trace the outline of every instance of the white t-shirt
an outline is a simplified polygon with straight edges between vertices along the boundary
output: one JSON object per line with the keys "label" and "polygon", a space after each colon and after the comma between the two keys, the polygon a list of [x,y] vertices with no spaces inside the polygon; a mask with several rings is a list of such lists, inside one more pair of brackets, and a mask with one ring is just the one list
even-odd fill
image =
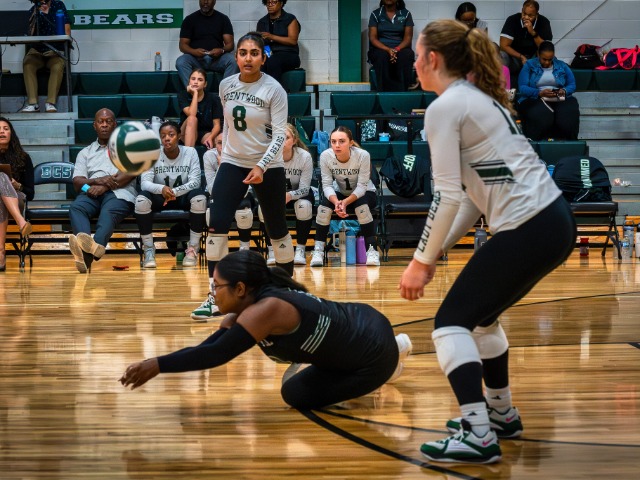
{"label": "white t-shirt", "polygon": [[251,83],[242,82],[239,78],[240,74],[236,74],[222,80],[219,91],[224,113],[222,161],[244,168],[253,168],[257,165],[264,169],[283,166],[282,149],[285,138],[285,128],[288,112],[287,94],[279,83],[267,74],[263,74],[258,81]]}
{"label": "white t-shirt", "polygon": [[158,160],[152,168],[144,172],[141,176],[141,189],[156,194],[161,194],[164,186],[171,187],[176,197],[181,196],[193,190],[200,188],[201,182],[201,171],[199,159],[197,152],[193,147],[179,146],[179,155],[173,160],[167,157],[162,149]]}
{"label": "white t-shirt", "polygon": [[414,257],[423,263],[432,264],[438,257],[441,248],[445,251],[457,242],[471,227],[481,214],[485,215],[492,233],[515,229],[533,217],[562,195],[541,161],[525,137],[521,134],[509,112],[497,102],[465,80],[458,80],[453,83],[430,105],[425,114],[425,127],[430,148],[434,182],[434,196],[422,236]]}
{"label": "white t-shirt", "polygon": [[291,200],[296,200],[307,196],[309,192],[313,173],[313,161],[309,152],[301,148],[293,147],[293,154],[291,160],[284,162],[285,174],[287,181],[287,191],[291,196]]}
{"label": "white t-shirt", "polygon": [[342,194],[346,196],[353,194],[359,199],[368,191],[375,191],[375,187],[371,179],[371,167],[370,154],[365,150],[352,146],[350,149],[350,157],[348,161],[344,163],[339,162],[331,148],[324,151],[320,157],[320,163],[323,193],[327,199],[336,193],[336,189]]}

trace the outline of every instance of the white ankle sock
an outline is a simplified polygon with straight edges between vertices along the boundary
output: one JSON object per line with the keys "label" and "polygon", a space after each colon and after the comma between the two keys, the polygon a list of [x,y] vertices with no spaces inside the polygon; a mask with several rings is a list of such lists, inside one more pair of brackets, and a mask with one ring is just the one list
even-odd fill
{"label": "white ankle sock", "polygon": [[509,386],[499,389],[494,389],[486,388],[486,397],[488,405],[499,412],[504,412],[509,409],[512,405],[512,401],[510,387]]}
{"label": "white ankle sock", "polygon": [[484,437],[490,430],[490,426],[488,414],[485,403],[483,402],[461,405],[460,407],[463,419],[467,420],[471,426],[472,432],[479,437]]}
{"label": "white ankle sock", "polygon": [[145,235],[141,235],[140,237],[144,246],[151,247],[155,246],[154,245],[153,236],[152,234],[147,234]]}

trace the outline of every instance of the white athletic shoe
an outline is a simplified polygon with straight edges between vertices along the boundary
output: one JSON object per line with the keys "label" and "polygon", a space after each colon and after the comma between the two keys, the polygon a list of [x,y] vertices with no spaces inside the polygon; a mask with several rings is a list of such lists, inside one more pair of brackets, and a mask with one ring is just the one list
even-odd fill
{"label": "white athletic shoe", "polygon": [[272,246],[268,246],[268,252],[267,265],[270,266],[274,266],[276,263],[275,255],[274,254],[274,250]]}
{"label": "white athletic shoe", "polygon": [[404,334],[398,334],[395,338],[398,346],[399,356],[398,363],[396,369],[392,375],[386,383],[391,383],[398,379],[403,371],[404,363],[407,357],[411,354],[412,350],[412,344],[410,339],[408,335]]}
{"label": "white athletic shoe", "polygon": [[239,247],[239,251],[251,250],[250,249],[250,243],[248,242],[244,242],[240,241]]}
{"label": "white athletic shoe", "polygon": [[[523,425],[517,408],[511,407],[502,413],[490,407],[489,406],[488,411],[490,427],[495,432],[499,438],[517,438],[523,433]],[[450,420],[446,423],[446,427],[452,434],[460,429],[462,418],[458,417]]]}
{"label": "white athletic shoe", "polygon": [[185,267],[192,267],[197,265],[198,261],[197,254],[195,249],[193,246],[189,245],[187,249],[185,251],[185,255],[182,262],[182,266]]}
{"label": "white athletic shoe", "polygon": [[155,246],[146,246],[146,244],[143,248],[144,255],[142,268],[156,268],[157,266],[155,255]]}
{"label": "white athletic shoe", "polygon": [[470,426],[466,420],[462,420],[459,432],[442,440],[424,443],[420,449],[421,453],[431,461],[455,463],[472,463],[481,464],[494,463],[501,460],[501,450],[496,433],[491,430],[483,437],[476,436],[471,430]]}
{"label": "white athletic shoe", "polygon": [[367,260],[366,261],[366,265],[369,266],[380,266],[380,263],[379,252],[371,245],[366,253]]}
{"label": "white athletic shoe", "polygon": [[210,319],[217,316],[221,315],[219,310],[215,303],[214,297],[210,293],[207,297],[199,307],[192,311],[191,316],[193,320],[201,322],[205,322]]}
{"label": "white athletic shoe", "polygon": [[316,250],[314,249],[313,253],[312,253],[310,265],[312,267],[322,267],[324,264],[324,251],[322,250]]}
{"label": "white athletic shoe", "polygon": [[306,265],[305,246],[301,245],[298,245],[295,250],[294,263],[294,265]]}
{"label": "white athletic shoe", "polygon": [[58,111],[56,106],[54,104],[50,103],[46,102],[48,103],[45,103],[45,112],[48,113],[55,113]]}
{"label": "white athletic shoe", "polygon": [[40,109],[38,104],[27,104],[19,111],[22,113],[32,113],[39,112]]}

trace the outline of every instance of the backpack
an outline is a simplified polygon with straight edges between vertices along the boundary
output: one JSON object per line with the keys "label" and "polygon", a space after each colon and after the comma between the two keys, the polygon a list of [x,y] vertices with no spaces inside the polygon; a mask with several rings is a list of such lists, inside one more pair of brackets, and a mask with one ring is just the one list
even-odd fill
{"label": "backpack", "polygon": [[589,44],[581,44],[574,53],[574,58],[569,66],[574,69],[593,69],[604,65],[600,55],[600,49],[603,47]]}
{"label": "backpack", "polygon": [[412,198],[420,194],[424,194],[427,200],[431,201],[431,166],[428,146],[426,146],[426,154],[415,154],[410,147],[407,154],[400,158],[397,154],[387,158],[380,169],[380,175],[384,178],[388,189],[397,196],[408,198]]}
{"label": "backpack", "polygon": [[604,65],[596,68],[599,70],[620,69],[631,70],[640,68],[640,49],[637,44],[633,49],[626,48],[613,48],[608,52],[605,55],[603,59]]}
{"label": "backpack", "polygon": [[611,192],[611,185],[607,171],[603,164],[596,157],[574,156],[561,158],[556,164],[553,173],[552,177],[558,187],[562,190],[564,198],[569,202],[603,202],[612,201]]}

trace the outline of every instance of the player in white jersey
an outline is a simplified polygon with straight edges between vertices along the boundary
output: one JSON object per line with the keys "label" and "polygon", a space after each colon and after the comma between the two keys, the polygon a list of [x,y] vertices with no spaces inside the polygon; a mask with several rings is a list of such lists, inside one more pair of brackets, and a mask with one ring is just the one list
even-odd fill
{"label": "player in white jersey", "polygon": [[[285,201],[287,209],[293,210],[296,217],[296,245],[294,260],[294,265],[306,265],[305,249],[312,225],[313,207],[315,200],[311,185],[311,181],[313,173],[313,161],[307,147],[301,139],[295,126],[289,123],[286,127],[283,154],[284,165],[287,182],[287,191]],[[268,247],[267,265],[275,265],[276,261],[270,239],[267,233],[266,240]],[[262,214],[260,206],[258,212],[262,221]]]}
{"label": "player in white jersey", "polygon": [[[449,421],[447,427],[456,434],[444,440],[422,444],[421,451],[429,460],[445,462],[491,463],[501,459],[501,451],[497,437],[517,437],[523,429],[518,411],[512,406],[508,372],[508,341],[497,317],[529,292],[537,282],[563,262],[575,246],[576,228],[570,208],[537,156],[514,122],[501,77],[501,66],[493,45],[483,32],[452,20],[431,22],[421,33],[417,46],[416,69],[423,89],[436,92],[439,97],[426,109],[425,122],[433,167],[434,197],[423,233],[413,259],[401,277],[399,288],[404,299],[415,300],[423,296],[424,286],[434,278],[437,259],[460,239],[484,213],[490,226],[492,238],[473,255],[450,289],[437,312],[432,336],[441,368],[447,376],[461,408],[462,417]],[[472,73],[474,85],[464,79]],[[486,390],[486,404],[482,386],[483,378]]]}
{"label": "player in white jersey", "polygon": [[143,268],[156,268],[155,250],[152,232],[153,222],[153,212],[171,209],[190,210],[190,237],[183,261],[183,266],[196,266],[200,241],[205,224],[206,198],[201,188],[201,170],[198,154],[194,148],[179,145],[180,127],[175,122],[167,121],[161,125],[159,131],[163,148],[155,165],[141,175],[141,193],[137,196],[135,204],[135,215],[139,228],[144,251]]}
{"label": "player in white jersey", "polygon": [[370,156],[368,152],[356,146],[351,132],[347,127],[339,126],[331,132],[330,140],[331,148],[321,153],[320,160],[323,193],[324,197],[319,206],[316,218],[316,226],[315,245],[310,264],[311,268],[323,266],[325,244],[330,224],[331,216],[334,211],[340,218],[347,218],[349,213],[355,212],[367,249],[367,259],[366,264],[370,266],[380,266],[375,235],[375,225],[371,211],[375,208],[377,202],[375,186],[371,180],[371,165]]}
{"label": "player in white jersey", "polygon": [[[215,265],[228,251],[228,232],[238,205],[251,185],[262,208],[266,229],[272,240],[277,264],[292,274],[294,254],[292,240],[287,227],[285,211],[286,180],[283,165],[282,153],[288,110],[287,94],[278,82],[260,70],[266,59],[263,39],[259,33],[251,32],[238,39],[236,57],[240,73],[226,78],[220,83],[220,97],[223,107],[224,118],[222,160],[213,185],[209,219],[209,234],[207,240],[207,258],[210,278],[212,278]],[[215,311],[213,297],[210,293],[207,300]]]}

